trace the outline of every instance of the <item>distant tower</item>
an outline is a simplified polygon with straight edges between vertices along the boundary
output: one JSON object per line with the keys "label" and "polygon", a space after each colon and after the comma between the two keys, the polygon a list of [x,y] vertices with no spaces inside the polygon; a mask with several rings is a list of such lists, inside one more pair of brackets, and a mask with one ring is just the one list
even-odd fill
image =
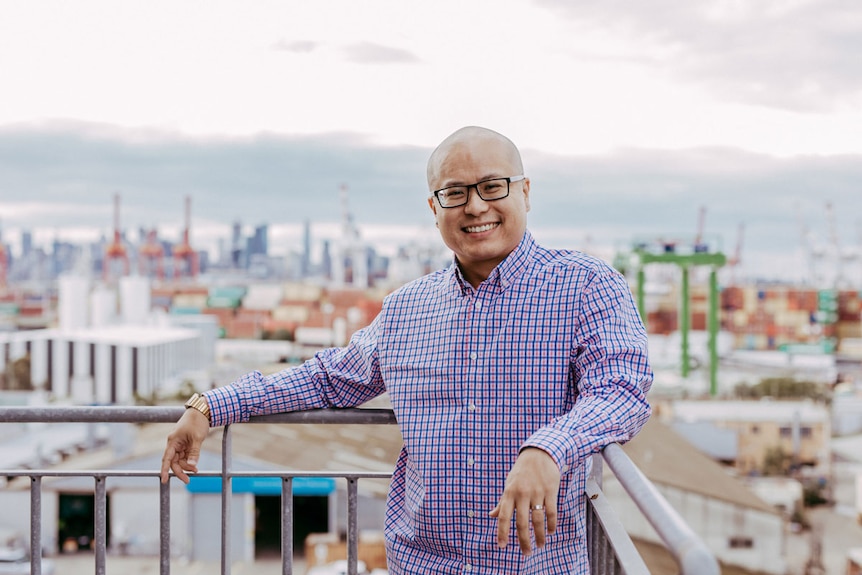
{"label": "distant tower", "polygon": [[141,276],[149,277],[155,272],[156,277],[160,280],[164,278],[164,267],[163,263],[164,255],[164,249],[158,238],[157,229],[153,228],[146,232],[146,239],[139,251],[139,272]]}
{"label": "distant tower", "polygon": [[321,265],[324,277],[331,280],[333,274],[332,273],[333,264],[329,240],[324,240],[323,245],[322,258]]}
{"label": "distant tower", "polygon": [[29,230],[23,230],[21,234],[22,257],[25,257],[29,255],[33,249],[32,234]]}
{"label": "distant tower", "polygon": [[[185,202],[185,220],[181,243],[174,246],[172,251],[174,264],[174,278],[184,275],[183,271],[192,278],[196,277],[198,273],[198,259],[197,254],[190,244],[189,240],[190,234],[190,225],[191,197],[186,195]],[[185,262],[185,267],[181,264]]]}
{"label": "distant tower", "polygon": [[119,222],[120,194],[114,193],[114,228],[113,241],[106,245],[105,250],[103,264],[103,278],[107,281],[109,277],[111,261],[118,259],[123,262],[123,275],[129,275],[129,260],[127,252],[122,240]]}
{"label": "distant tower", "polygon": [[254,255],[268,255],[268,224],[261,224],[255,228],[254,234],[247,240],[247,252],[249,256]]}
{"label": "distant tower", "polygon": [[360,240],[360,235],[349,209],[348,200],[348,189],[346,184],[341,184],[340,189],[340,199],[342,215],[342,232],[337,252],[337,259],[333,268],[332,280],[335,285],[344,285],[345,283],[364,288],[368,286],[368,275],[367,254]]}
{"label": "distant tower", "polygon": [[8,272],[8,260],[7,249],[6,245],[2,242],[2,229],[0,229],[0,288],[4,288],[6,285],[7,276]]}
{"label": "distant tower", "polygon": [[241,241],[242,235],[242,227],[240,221],[235,221],[232,228],[231,253],[231,266],[235,269],[240,268],[242,251]]}
{"label": "distant tower", "polygon": [[310,223],[308,219],[305,219],[303,226],[303,248],[301,262],[301,277],[305,278],[310,274],[311,262],[311,236]]}

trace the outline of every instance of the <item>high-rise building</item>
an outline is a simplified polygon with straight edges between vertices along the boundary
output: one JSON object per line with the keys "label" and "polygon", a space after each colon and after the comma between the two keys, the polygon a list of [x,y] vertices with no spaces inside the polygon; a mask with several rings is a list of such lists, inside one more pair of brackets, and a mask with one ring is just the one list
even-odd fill
{"label": "high-rise building", "polygon": [[22,257],[26,257],[31,253],[33,246],[32,237],[32,233],[28,230],[23,230],[21,235]]}
{"label": "high-rise building", "polygon": [[268,224],[261,224],[255,228],[254,234],[247,239],[247,253],[249,257],[255,255],[268,255]]}
{"label": "high-rise building", "polygon": [[310,221],[306,219],[303,225],[303,248],[300,266],[300,277],[304,278],[310,276],[311,266],[311,238]]}

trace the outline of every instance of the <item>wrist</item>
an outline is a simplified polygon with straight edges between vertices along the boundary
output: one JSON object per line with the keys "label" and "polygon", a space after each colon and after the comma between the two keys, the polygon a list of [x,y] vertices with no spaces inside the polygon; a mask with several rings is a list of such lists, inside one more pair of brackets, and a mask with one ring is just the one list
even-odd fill
{"label": "wrist", "polygon": [[185,402],[184,407],[187,409],[193,409],[205,416],[208,421],[211,421],[211,413],[209,405],[205,396],[199,393],[195,393]]}

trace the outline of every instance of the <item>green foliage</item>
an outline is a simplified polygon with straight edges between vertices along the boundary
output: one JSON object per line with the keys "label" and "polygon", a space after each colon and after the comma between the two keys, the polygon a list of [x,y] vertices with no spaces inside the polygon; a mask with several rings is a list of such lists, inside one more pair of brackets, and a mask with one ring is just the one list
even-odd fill
{"label": "green foliage", "polygon": [[772,397],[778,399],[803,399],[808,398],[823,401],[829,400],[828,390],[822,385],[815,382],[795,379],[791,377],[767,377],[754,385],[740,384],[736,386],[735,392],[738,397],[745,399],[759,399],[765,397]]}
{"label": "green foliage", "polygon": [[261,335],[261,340],[294,341],[294,333],[290,330],[281,328],[274,332],[270,331],[263,331]]}
{"label": "green foliage", "polygon": [[789,470],[790,464],[790,457],[780,445],[766,449],[764,456],[762,474],[765,476],[785,476]]}
{"label": "green foliage", "polygon": [[3,388],[11,390],[28,391],[33,389],[31,378],[31,362],[29,353],[15,360],[8,366],[3,378],[4,382]]}

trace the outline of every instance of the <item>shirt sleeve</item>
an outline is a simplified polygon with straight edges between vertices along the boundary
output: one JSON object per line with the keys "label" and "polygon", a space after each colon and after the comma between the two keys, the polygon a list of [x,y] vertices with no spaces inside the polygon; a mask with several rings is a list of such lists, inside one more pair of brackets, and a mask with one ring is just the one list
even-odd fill
{"label": "shirt sleeve", "polygon": [[537,447],[549,453],[555,460],[563,473],[573,470],[594,453],[611,443],[628,441],[644,426],[651,412],[646,396],[654,378],[648,359],[646,331],[634,304],[630,290],[622,275],[609,271],[598,275],[582,292],[579,305],[578,326],[570,360],[570,368],[578,388],[578,397],[572,411],[556,418],[533,434],[521,447]]}
{"label": "shirt sleeve", "polygon": [[377,360],[377,343],[380,320],[378,316],[370,325],[354,333],[349,343],[344,348],[332,348],[320,351],[312,358],[300,365],[266,376],[257,371],[250,372],[229,385],[205,392],[211,411],[211,427],[246,421],[252,416],[322,408],[341,408],[358,406],[381,394],[385,391]]}

